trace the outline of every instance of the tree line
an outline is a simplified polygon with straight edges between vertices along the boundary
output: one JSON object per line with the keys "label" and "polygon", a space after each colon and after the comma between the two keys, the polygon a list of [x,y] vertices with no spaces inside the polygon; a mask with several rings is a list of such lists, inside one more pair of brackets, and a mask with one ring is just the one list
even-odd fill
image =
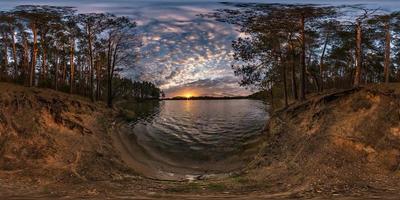
{"label": "tree line", "polygon": [[134,67],[138,57],[138,50],[141,44],[136,29],[136,23],[126,17],[121,17],[106,13],[96,13],[78,14],[74,8],[53,6],[21,5],[9,11],[0,12],[0,80],[13,82],[32,87],[44,87],[89,97],[92,101],[105,100],[111,108],[114,97],[123,91],[115,85],[125,81],[131,84],[148,85],[148,83],[140,83],[121,78],[121,72]]}
{"label": "tree line", "polygon": [[158,99],[161,97],[165,97],[165,96],[164,92],[159,89],[156,85],[150,82],[144,81],[132,81],[131,79],[125,78],[121,78],[123,79],[118,79],[115,84],[118,89],[114,95],[114,96],[118,98],[129,99],[135,98],[133,99]]}
{"label": "tree line", "polygon": [[206,16],[215,18],[219,21],[236,25],[243,35],[233,42],[234,60],[232,66],[236,75],[241,77],[240,85],[259,88],[269,91],[272,100],[274,93],[279,93],[283,98],[286,107],[290,97],[294,100],[306,100],[306,93],[317,92],[322,92],[327,89],[357,87],[363,84],[374,83],[387,83],[400,80],[400,16],[400,12],[388,13],[378,9],[368,9],[361,6],[294,5],[285,4],[233,4],[236,9],[221,9]]}

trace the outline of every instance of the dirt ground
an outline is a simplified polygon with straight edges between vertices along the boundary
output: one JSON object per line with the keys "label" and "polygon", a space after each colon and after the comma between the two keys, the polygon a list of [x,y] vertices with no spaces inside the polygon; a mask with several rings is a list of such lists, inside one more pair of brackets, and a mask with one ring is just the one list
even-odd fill
{"label": "dirt ground", "polygon": [[200,180],[168,181],[145,177],[130,167],[136,163],[127,160],[128,156],[122,154],[121,140],[116,133],[120,124],[117,120],[121,113],[118,109],[108,111],[102,103],[92,104],[85,99],[48,90],[26,88],[9,84],[0,84],[0,199],[191,199],[345,199],[400,199],[400,85],[396,84],[386,86],[380,85],[368,86],[364,88],[342,91],[331,91],[324,95],[317,95],[302,103],[292,104],[289,108],[276,111],[269,121],[259,152],[243,172],[230,174],[226,176]]}

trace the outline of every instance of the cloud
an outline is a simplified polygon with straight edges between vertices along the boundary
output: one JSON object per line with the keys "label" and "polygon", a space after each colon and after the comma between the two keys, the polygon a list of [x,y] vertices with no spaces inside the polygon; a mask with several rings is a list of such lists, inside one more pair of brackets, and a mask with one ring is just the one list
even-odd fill
{"label": "cloud", "polygon": [[170,97],[176,96],[180,96],[187,92],[190,92],[198,96],[229,96],[246,95],[250,94],[250,91],[243,92],[243,89],[237,87],[237,82],[236,77],[230,76],[226,76],[228,77],[224,77],[212,79],[208,78],[209,79],[202,79],[191,82],[184,84],[179,85],[175,87],[172,87],[166,90],[165,90]]}
{"label": "cloud", "polygon": [[[231,41],[237,38],[238,34],[232,26],[211,20],[202,18],[197,16],[192,13],[191,20],[186,21],[176,20],[168,20],[157,18],[153,19],[148,23],[140,27],[144,39],[143,56],[138,64],[145,73],[140,74],[139,79],[152,81],[160,85],[161,88],[167,91],[175,90],[186,84],[205,79],[215,79],[227,77],[235,78],[235,87],[239,87],[237,84],[238,80],[233,76],[233,72],[231,68]],[[225,83],[217,83],[221,85]],[[180,14],[185,16],[185,13]]]}

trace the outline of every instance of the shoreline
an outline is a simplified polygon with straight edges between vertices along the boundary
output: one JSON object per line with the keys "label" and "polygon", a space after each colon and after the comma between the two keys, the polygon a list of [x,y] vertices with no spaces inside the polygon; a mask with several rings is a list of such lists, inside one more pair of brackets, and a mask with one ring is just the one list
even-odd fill
{"label": "shoreline", "polygon": [[[163,159],[154,157],[150,154],[137,143],[136,139],[129,138],[126,133],[128,127],[124,127],[123,123],[117,123],[118,125],[113,127],[111,135],[113,141],[113,145],[118,152],[125,164],[136,172],[144,177],[156,180],[173,181],[187,181],[209,179],[217,179],[229,177],[233,174],[239,174],[247,164],[239,166],[235,166],[226,171],[221,171],[217,170],[209,171],[199,170],[186,167],[181,167]],[[224,166],[226,167],[229,161],[225,160],[220,163],[212,163],[213,165]],[[250,148],[249,151],[254,151],[254,148]]]}

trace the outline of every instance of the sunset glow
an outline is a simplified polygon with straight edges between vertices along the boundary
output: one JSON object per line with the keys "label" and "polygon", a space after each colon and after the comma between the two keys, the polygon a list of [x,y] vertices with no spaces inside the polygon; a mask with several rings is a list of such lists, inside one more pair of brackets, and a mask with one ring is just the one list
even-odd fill
{"label": "sunset glow", "polygon": [[189,98],[195,96],[194,93],[190,92],[186,92],[186,93],[183,94],[185,95],[181,95],[187,98]]}

